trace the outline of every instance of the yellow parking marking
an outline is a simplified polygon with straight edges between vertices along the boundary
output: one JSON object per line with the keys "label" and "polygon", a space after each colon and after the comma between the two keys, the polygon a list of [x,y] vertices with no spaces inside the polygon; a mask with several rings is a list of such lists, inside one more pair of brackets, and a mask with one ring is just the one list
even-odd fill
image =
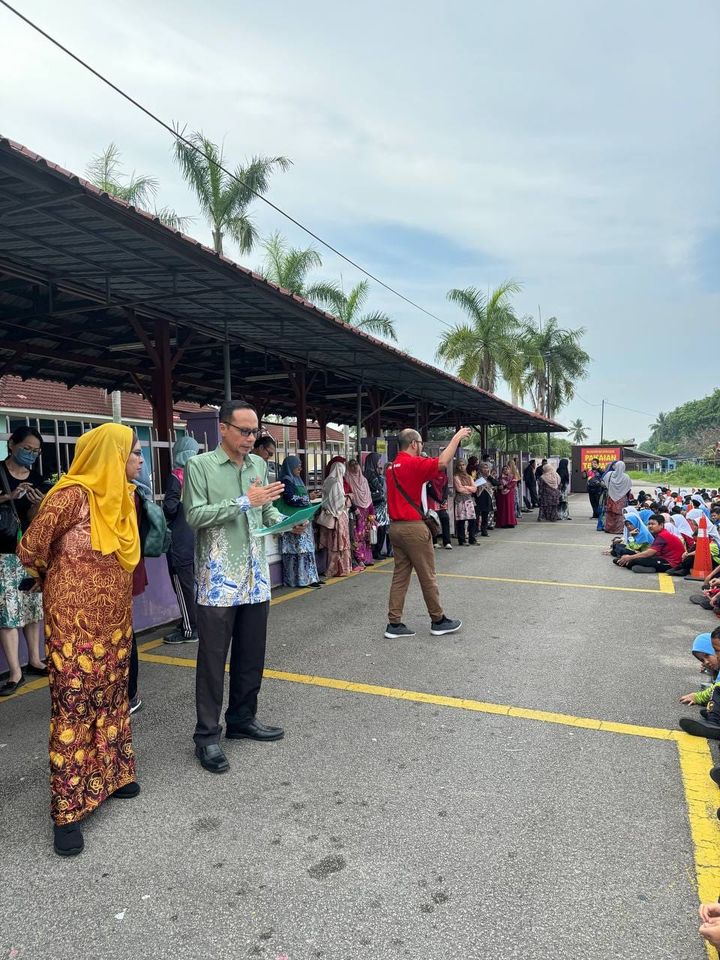
{"label": "yellow parking marking", "polygon": [[[286,594],[282,594],[271,599],[270,604],[272,606],[297,598],[313,595],[317,592],[312,588],[305,588],[292,591]],[[356,573],[351,573],[344,577],[338,577],[330,578],[326,580],[325,586],[330,586],[347,581],[347,580],[360,575],[363,571]],[[392,557],[381,561],[376,561],[374,565],[370,570],[380,568],[392,562]]]}
{"label": "yellow parking marking", "polygon": [[665,573],[658,573],[659,588],[660,592],[673,595],[675,594],[675,588],[674,579]]}
{"label": "yellow parking marking", "polygon": [[[708,742],[702,738],[693,737],[679,732],[676,738],[693,845],[699,900],[706,903],[716,901],[720,887],[720,869],[718,862],[719,825],[716,815],[720,794],[707,775],[713,764]],[[715,953],[708,951],[710,957]]]}
{"label": "yellow parking marking", "polygon": [[[718,792],[708,777],[708,773],[713,764],[707,740],[689,736],[681,731],[601,720],[415,691],[317,676],[265,669],[264,678],[361,694],[435,705],[469,711],[524,719],[540,722],[675,743],[678,752],[692,841],[698,895],[701,902],[716,901],[720,885],[720,869],[717,852],[720,841],[720,829],[715,814],[718,803]],[[193,660],[143,653],[141,660],[187,667],[195,667]]]}
{"label": "yellow parking marking", "polygon": [[558,547],[564,548],[569,547],[576,547],[600,551],[600,543],[596,544],[586,544],[556,541],[555,542],[539,541],[526,541],[513,539],[511,540],[499,540],[495,538],[489,541],[494,544],[505,543],[509,543],[534,546],[536,545]]}
{"label": "yellow parking marking", "polygon": [[[652,589],[576,583],[553,581],[507,578],[447,573],[437,573],[438,577],[461,579],[478,581],[534,585],[546,585],[556,587],[564,587],[578,589],[642,593],[661,595],[668,592],[661,589]],[[380,570],[379,573],[391,573],[391,570]]]}

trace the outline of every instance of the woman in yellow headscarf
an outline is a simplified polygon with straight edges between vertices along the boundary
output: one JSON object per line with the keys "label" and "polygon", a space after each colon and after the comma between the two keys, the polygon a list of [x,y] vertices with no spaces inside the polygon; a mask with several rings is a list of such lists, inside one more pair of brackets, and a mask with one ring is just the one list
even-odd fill
{"label": "woman in yellow headscarf", "polygon": [[51,490],[17,548],[20,560],[42,585],[51,703],[50,743],[51,813],[54,823],[54,849],[61,856],[80,854],[84,844],[79,822],[110,796],[127,798],[137,795],[128,699],[128,669],[132,635],[132,572],[141,556],[132,482],[143,464],[139,443],[129,427],[109,422],[79,437],[72,467]]}

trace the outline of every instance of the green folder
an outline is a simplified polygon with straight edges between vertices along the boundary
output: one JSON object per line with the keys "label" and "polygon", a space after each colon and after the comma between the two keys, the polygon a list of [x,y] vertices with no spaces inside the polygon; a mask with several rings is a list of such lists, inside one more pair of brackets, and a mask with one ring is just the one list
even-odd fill
{"label": "green folder", "polygon": [[252,532],[254,536],[264,536],[277,534],[285,532],[306,521],[310,521],[320,509],[322,504],[318,503],[299,510],[291,515],[286,517],[281,521],[271,526],[255,529]]}

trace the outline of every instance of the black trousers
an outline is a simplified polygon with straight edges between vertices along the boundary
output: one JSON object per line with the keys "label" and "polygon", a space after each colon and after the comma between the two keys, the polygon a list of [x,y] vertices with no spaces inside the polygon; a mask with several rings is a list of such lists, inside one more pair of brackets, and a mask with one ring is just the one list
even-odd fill
{"label": "black trousers", "polygon": [[670,568],[670,564],[667,561],[654,556],[650,557],[641,558],[633,562],[631,566],[639,566],[650,567],[654,569],[658,572],[665,572]]}
{"label": "black trousers", "polygon": [[171,582],[175,591],[181,615],[181,630],[186,638],[190,638],[195,631],[197,626],[196,615],[194,571],[194,565],[174,566],[168,556],[168,566]]}
{"label": "black trousers", "polygon": [[477,520],[460,520],[456,519],[456,533],[459,544],[465,544],[465,530],[467,524],[468,526],[468,538],[471,543],[475,542],[477,533]]}
{"label": "black trousers", "polygon": [[479,515],[480,519],[480,531],[482,535],[487,535],[488,529],[489,515],[490,511],[481,511]]}
{"label": "black trousers", "polygon": [[599,515],[599,506],[602,493],[602,487],[596,488],[588,488],[588,495],[592,510],[592,517],[596,519]]}
{"label": "black trousers", "polygon": [[[443,547],[451,543],[449,514],[447,510],[438,510],[437,513],[440,524],[443,543]],[[437,543],[438,537],[433,537],[433,543]]]}
{"label": "black trousers", "polygon": [[194,735],[194,742],[200,746],[218,743],[222,732],[220,721],[223,700],[225,667],[228,651],[232,645],[230,660],[229,704],[224,717],[228,728],[238,727],[255,716],[265,659],[267,624],[269,609],[269,602],[228,607],[196,606],[199,641],[196,675],[196,700],[197,722]]}
{"label": "black trousers", "polygon": [[388,534],[388,525],[377,526],[377,543],[372,548],[373,559],[377,560],[381,559],[383,548],[387,540],[388,550],[390,549],[390,544]]}

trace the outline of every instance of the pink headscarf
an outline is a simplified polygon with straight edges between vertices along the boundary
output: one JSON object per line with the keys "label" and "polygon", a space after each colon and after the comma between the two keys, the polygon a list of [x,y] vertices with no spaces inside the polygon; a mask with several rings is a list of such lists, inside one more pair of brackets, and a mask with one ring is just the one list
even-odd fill
{"label": "pink headscarf", "polygon": [[368,482],[361,469],[358,463],[354,468],[348,467],[346,479],[350,487],[352,504],[362,509],[368,509],[372,504],[372,499]]}

